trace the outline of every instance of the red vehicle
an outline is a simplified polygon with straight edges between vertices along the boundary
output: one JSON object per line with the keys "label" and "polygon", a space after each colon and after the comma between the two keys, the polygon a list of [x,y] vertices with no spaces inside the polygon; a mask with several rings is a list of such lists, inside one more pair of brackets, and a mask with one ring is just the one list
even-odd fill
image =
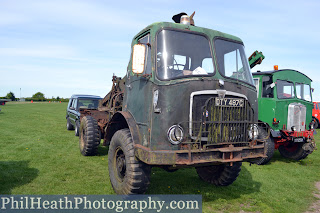
{"label": "red vehicle", "polygon": [[315,122],[314,129],[315,127],[315,129],[319,127],[320,111],[320,102],[312,102],[314,103],[314,107],[312,111],[312,115]]}

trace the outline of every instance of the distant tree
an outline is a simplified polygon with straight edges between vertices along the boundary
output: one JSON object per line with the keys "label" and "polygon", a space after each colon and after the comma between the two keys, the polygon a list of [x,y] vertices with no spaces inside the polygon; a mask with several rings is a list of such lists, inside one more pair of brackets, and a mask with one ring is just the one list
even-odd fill
{"label": "distant tree", "polygon": [[45,98],[43,93],[39,92],[38,92],[32,96],[32,99],[35,101],[46,101],[46,98]]}
{"label": "distant tree", "polygon": [[14,93],[10,91],[6,96],[7,99],[11,99],[13,101],[16,99]]}
{"label": "distant tree", "polygon": [[60,101],[60,97],[58,95],[56,99],[58,101]]}
{"label": "distant tree", "polygon": [[39,99],[45,99],[44,94],[40,92],[38,92],[32,96],[32,98]]}

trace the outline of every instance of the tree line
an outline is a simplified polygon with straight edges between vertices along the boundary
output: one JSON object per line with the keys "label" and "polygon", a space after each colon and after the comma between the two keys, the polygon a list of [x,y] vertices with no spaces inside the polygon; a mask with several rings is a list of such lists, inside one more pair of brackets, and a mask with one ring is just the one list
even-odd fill
{"label": "tree line", "polygon": [[[36,93],[31,96],[33,97],[29,97],[25,98],[24,97],[25,101],[32,101],[30,100],[37,101],[58,101],[67,102],[70,100],[67,98],[60,98],[59,96],[50,98],[45,98],[45,95],[43,93],[39,92]],[[0,99],[10,99],[12,101],[16,101],[20,99],[18,98],[16,98],[13,92],[10,91],[6,96],[2,97],[0,97]]]}

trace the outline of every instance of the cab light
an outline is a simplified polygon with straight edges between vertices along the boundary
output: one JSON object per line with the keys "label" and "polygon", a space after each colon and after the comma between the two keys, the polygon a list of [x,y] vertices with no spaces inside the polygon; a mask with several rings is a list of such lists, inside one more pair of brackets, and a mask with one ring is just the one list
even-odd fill
{"label": "cab light", "polygon": [[186,25],[190,25],[190,17],[186,15],[182,15],[180,21],[180,23]]}
{"label": "cab light", "polygon": [[278,70],[278,65],[274,65],[274,70]]}

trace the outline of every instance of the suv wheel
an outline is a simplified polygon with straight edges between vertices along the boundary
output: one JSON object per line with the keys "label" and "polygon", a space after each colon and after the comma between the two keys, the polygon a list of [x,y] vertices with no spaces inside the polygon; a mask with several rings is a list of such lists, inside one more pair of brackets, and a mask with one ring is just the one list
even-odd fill
{"label": "suv wheel", "polygon": [[108,157],[108,166],[110,179],[112,186],[114,190],[117,194],[143,194],[147,189],[150,182],[151,168],[150,166],[140,161],[135,157],[133,143],[131,135],[129,129],[123,129],[117,131],[112,138],[109,148]]}
{"label": "suv wheel", "polygon": [[67,119],[67,123],[66,124],[67,130],[73,130],[74,128],[70,121],[69,116]]}
{"label": "suv wheel", "polygon": [[84,116],[81,121],[80,128],[79,145],[81,154],[85,156],[92,156],[97,154],[97,150],[100,143],[99,136],[98,124],[97,122],[93,117],[89,116]]}
{"label": "suv wheel", "polygon": [[80,122],[79,120],[76,121],[75,130],[75,136],[79,136]]}
{"label": "suv wheel", "polygon": [[196,170],[199,177],[203,180],[209,183],[213,184],[217,186],[227,186],[233,183],[237,178],[241,170],[241,168],[242,162],[233,162],[233,165],[231,166],[228,164],[213,165],[211,166],[196,167]]}

